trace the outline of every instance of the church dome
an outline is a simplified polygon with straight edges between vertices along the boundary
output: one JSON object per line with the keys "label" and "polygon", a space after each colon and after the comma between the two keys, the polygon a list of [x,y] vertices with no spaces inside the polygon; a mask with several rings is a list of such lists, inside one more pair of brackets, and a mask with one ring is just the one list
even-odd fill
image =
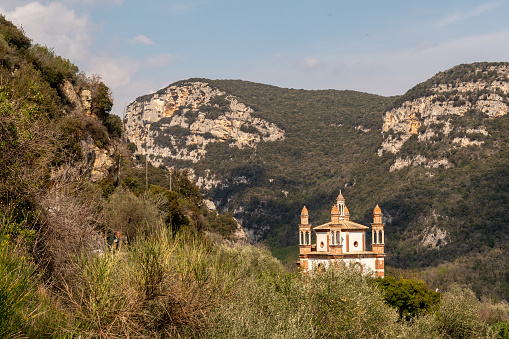
{"label": "church dome", "polygon": [[377,205],[379,204],[377,204],[373,212],[375,214],[382,214],[380,207]]}
{"label": "church dome", "polygon": [[301,215],[308,215],[308,211],[306,207],[304,206],[301,212]]}
{"label": "church dome", "polygon": [[339,211],[336,205],[335,205],[332,207],[331,214],[339,214]]}

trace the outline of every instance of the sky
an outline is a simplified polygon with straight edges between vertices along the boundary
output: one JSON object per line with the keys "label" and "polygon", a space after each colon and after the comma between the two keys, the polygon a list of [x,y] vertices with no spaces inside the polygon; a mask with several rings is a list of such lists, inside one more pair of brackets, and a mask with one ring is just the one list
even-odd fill
{"label": "sky", "polygon": [[388,96],[404,94],[408,89],[440,72],[459,64],[483,61],[509,61],[509,0],[482,1],[464,0],[431,0],[423,1],[401,0],[255,0],[57,0],[0,0],[0,13],[23,29],[33,42],[53,49],[56,54],[68,59],[86,73],[99,75],[112,91],[114,98],[113,113],[121,116],[126,106],[139,96],[156,91],[176,81],[190,78],[239,79],[289,88],[354,90]]}

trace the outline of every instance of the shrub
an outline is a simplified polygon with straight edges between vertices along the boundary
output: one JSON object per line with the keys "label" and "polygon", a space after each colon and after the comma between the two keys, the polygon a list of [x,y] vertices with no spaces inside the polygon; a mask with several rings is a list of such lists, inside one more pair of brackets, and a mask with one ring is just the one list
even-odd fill
{"label": "shrub", "polygon": [[402,327],[397,322],[397,314],[385,304],[380,291],[369,283],[367,278],[347,268],[341,269],[332,267],[322,272],[316,272],[310,275],[298,274],[277,273],[269,269],[248,277],[242,282],[246,284],[241,287],[233,302],[223,305],[218,312],[217,328],[213,336],[227,337],[324,338],[391,338],[400,334]]}
{"label": "shrub", "polygon": [[385,304],[383,297],[379,290],[368,282],[368,277],[356,272],[354,267],[332,267],[322,272],[317,272],[309,280],[309,298],[307,302],[307,307],[319,336],[329,336],[344,338],[391,338],[395,336],[394,331],[398,317],[396,313]]}
{"label": "shrub", "polygon": [[140,234],[145,234],[161,224],[161,220],[158,209],[154,206],[147,196],[140,198],[130,191],[118,188],[109,198],[104,211],[108,230],[115,232],[120,231],[129,238],[133,238]]}
{"label": "shrub", "polygon": [[480,303],[471,290],[454,286],[450,291],[445,293],[436,314],[436,318],[438,330],[447,338],[473,338],[478,336],[481,332],[484,324],[478,321],[478,315],[480,307]]}
{"label": "shrub", "polygon": [[121,138],[123,130],[122,122],[119,116],[112,114],[108,114],[104,122],[104,124],[109,133],[111,137],[116,138]]}
{"label": "shrub", "polygon": [[71,79],[75,78],[79,69],[68,60],[54,54],[54,51],[44,46],[36,44],[29,50],[28,56],[41,72],[44,79],[54,88],[55,88],[65,80],[63,79]]}
{"label": "shrub", "polygon": [[440,302],[441,294],[437,292],[430,290],[424,282],[411,279],[403,279],[397,280],[391,276],[387,276],[384,278],[380,278],[376,280],[377,283],[384,293],[384,296],[387,303],[398,310],[400,319],[408,320],[432,309],[432,307]]}
{"label": "shrub", "polygon": [[43,219],[43,227],[41,232],[42,244],[44,248],[44,258],[47,269],[47,274],[53,277],[63,277],[72,281],[72,277],[76,274],[76,267],[74,263],[74,257],[84,251],[90,251],[102,248],[101,237],[98,230],[102,222],[100,211],[100,198],[92,198],[88,200],[77,198],[77,189],[68,183],[66,184],[57,184],[55,190],[41,199],[41,205],[47,212]]}
{"label": "shrub", "polygon": [[240,130],[243,132],[251,134],[259,134],[259,133],[258,129],[255,126],[251,125],[243,124],[242,126],[241,124]]}
{"label": "shrub", "polygon": [[497,337],[495,338],[508,339],[509,337],[509,322],[499,322],[495,324],[491,327],[492,334]]}

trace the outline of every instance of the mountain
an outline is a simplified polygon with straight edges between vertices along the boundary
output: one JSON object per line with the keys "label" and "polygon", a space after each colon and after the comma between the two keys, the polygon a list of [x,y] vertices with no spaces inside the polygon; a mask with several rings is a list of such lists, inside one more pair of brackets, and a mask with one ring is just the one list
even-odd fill
{"label": "mountain", "polygon": [[128,140],[135,144],[138,153],[146,154],[153,164],[177,168],[188,168],[219,210],[232,212],[255,241],[264,241],[274,249],[289,248],[291,258],[296,258],[297,230],[300,211],[305,204],[310,212],[310,223],[317,225],[328,220],[331,206],[341,188],[353,220],[365,224],[371,223],[373,207],[378,203],[383,210],[387,240],[386,248],[388,265],[401,268],[429,267],[461,260],[474,253],[487,254],[509,247],[509,166],[508,151],[509,71],[507,63],[475,63],[458,66],[438,74],[397,97],[385,97],[352,91],[287,89],[244,81],[193,79],[177,82],[153,94],[141,96],[128,106],[125,123]]}

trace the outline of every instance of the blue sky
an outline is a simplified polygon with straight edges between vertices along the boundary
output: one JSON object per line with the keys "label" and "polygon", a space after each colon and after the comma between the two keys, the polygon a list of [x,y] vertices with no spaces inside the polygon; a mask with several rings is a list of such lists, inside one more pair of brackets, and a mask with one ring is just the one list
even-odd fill
{"label": "blue sky", "polygon": [[329,0],[191,0],[187,1],[125,0],[0,0],[0,12],[23,29],[34,42],[53,48],[57,54],[69,59],[83,71],[100,75],[113,92],[115,102],[114,113],[121,115],[124,107],[137,97],[157,90],[179,80],[195,77],[218,79],[240,79],[291,88],[318,89],[348,89],[384,95],[398,95],[439,72],[459,64],[480,61],[509,61],[509,0],[495,1],[452,0],[448,1],[378,1],[365,0],[351,1]]}

